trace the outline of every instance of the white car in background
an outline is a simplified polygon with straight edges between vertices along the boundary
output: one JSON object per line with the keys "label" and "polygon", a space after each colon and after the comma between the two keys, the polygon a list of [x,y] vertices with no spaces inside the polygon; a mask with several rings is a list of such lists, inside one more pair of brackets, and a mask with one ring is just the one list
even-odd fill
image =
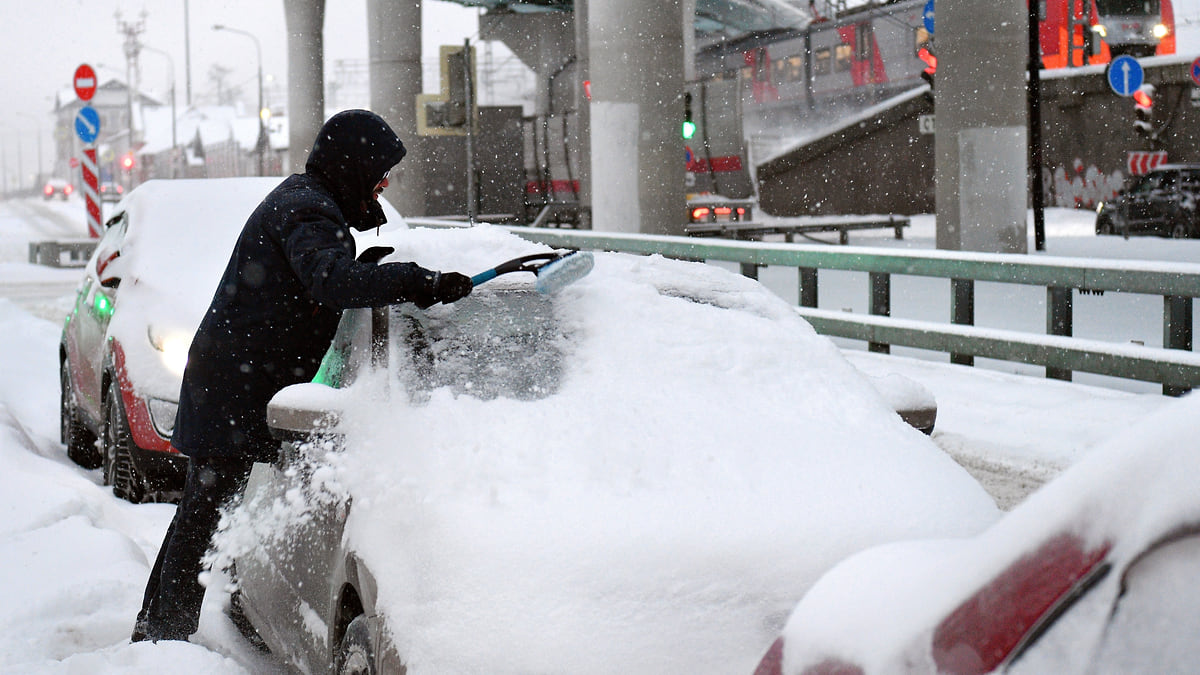
{"label": "white car in background", "polygon": [[[283,442],[277,463],[255,465],[246,496],[217,537],[217,566],[232,568],[238,585],[230,605],[236,623],[288,663],[306,672],[454,672],[688,673],[747,671],[773,638],[790,607],[825,569],[855,550],[900,538],[973,535],[1000,514],[980,485],[923,434],[906,424],[869,381],[787,304],[755,281],[709,265],[613,253],[597,253],[592,274],[553,295],[539,294],[529,275],[506,275],[480,285],[467,299],[423,311],[409,305],[347,311],[316,382],[284,388],[270,403],[269,424]],[[548,250],[487,225],[473,228],[384,232],[395,259],[474,275],[505,260]]]}

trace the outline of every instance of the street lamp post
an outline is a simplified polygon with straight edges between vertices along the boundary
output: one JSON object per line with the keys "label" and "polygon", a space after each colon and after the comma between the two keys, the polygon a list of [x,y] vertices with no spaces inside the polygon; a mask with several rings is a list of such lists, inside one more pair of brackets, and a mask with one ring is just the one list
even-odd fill
{"label": "street lamp post", "polygon": [[17,115],[33,120],[36,125],[37,149],[38,155],[37,172],[35,182],[35,189],[44,178],[43,167],[42,124],[40,119],[31,114],[23,112],[18,112]]}
{"label": "street lamp post", "polygon": [[231,32],[243,35],[253,40],[256,48],[257,61],[258,105],[256,113],[258,120],[258,137],[256,141],[256,148],[258,163],[258,176],[266,175],[265,166],[265,156],[264,152],[266,143],[263,116],[263,83],[261,45],[257,37],[249,32],[219,24],[213,26],[213,30]]}
{"label": "street lamp post", "polygon": [[170,91],[172,123],[172,144],[170,156],[171,167],[170,170],[170,176],[172,179],[177,178],[177,150],[178,146],[177,133],[176,90],[175,71],[172,57],[168,52],[143,44],[142,48],[148,51],[162,55],[166,57],[168,61],[170,72]]}

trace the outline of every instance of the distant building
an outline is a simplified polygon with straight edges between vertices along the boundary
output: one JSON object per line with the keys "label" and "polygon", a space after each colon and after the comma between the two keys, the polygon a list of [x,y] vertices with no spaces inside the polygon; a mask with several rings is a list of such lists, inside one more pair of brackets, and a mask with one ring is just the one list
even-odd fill
{"label": "distant building", "polygon": [[[60,91],[54,108],[56,149],[52,175],[66,178],[77,185],[82,183],[78,162],[72,169],[72,160],[82,157],[84,146],[75,131],[75,119],[80,108],[86,104],[94,108],[100,116],[100,133],[95,143],[100,182],[113,180],[130,189],[147,180],[159,178],[202,178],[258,175],[259,122],[254,115],[233,106],[209,106],[175,110],[175,120],[171,105],[141,93],[131,100],[126,84],[114,79],[99,86],[93,99],[87,102],[79,100],[71,89]],[[279,175],[286,160],[288,134],[286,117],[273,117],[267,122],[264,143],[264,175]],[[132,157],[131,166],[125,167],[125,157]]]}

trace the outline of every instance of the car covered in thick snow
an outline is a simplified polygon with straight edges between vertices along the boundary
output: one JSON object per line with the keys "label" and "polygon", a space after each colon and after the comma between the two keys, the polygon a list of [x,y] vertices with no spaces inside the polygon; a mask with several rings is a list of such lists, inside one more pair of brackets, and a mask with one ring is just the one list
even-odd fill
{"label": "car covered in thick snow", "polygon": [[1196,629],[1200,622],[1200,461],[1194,441],[1200,433],[1200,398],[1192,393],[1105,443],[979,535],[970,538],[911,541],[879,546],[854,555],[827,572],[796,606],[784,630],[753,672],[757,675],[848,675],[878,673],[978,674],[983,673],[1193,673],[1200,658]]}
{"label": "car covered in thick snow", "polygon": [[[103,467],[104,483],[113,485],[115,494],[132,501],[173,499],[182,487],[185,459],[170,447],[182,374],[191,340],[211,300],[245,220],[267,193],[279,183],[280,178],[234,178],[190,180],[152,180],[131,191],[109,218],[77,288],[74,305],[65,320],[59,350],[61,393],[61,438],[72,460],[88,468]],[[399,215],[385,203],[390,219],[399,220]]]}
{"label": "car covered in thick snow", "polygon": [[[751,668],[807,586],[835,561],[872,544],[918,536],[963,536],[977,532],[1000,516],[990,496],[926,436],[905,423],[875,387],[786,303],[755,281],[707,264],[598,252],[590,275],[552,294],[539,293],[530,274],[506,274],[479,285],[467,299],[421,311],[410,304],[347,311],[315,382],[286,387],[269,404],[268,423],[282,442],[277,463],[255,465],[243,500],[218,532],[213,566],[231,571],[236,587],[229,604],[236,623],[293,666],[305,672],[573,672],[735,672]],[[549,251],[494,226],[442,230],[421,228],[383,233],[393,258],[474,275],[508,259]]]}

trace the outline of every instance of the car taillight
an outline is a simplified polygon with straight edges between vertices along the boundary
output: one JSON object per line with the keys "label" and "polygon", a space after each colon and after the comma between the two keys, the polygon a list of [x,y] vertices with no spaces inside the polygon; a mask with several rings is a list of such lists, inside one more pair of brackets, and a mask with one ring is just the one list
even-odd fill
{"label": "car taillight", "polygon": [[43,191],[46,196],[49,196],[53,194],[54,190],[53,186],[47,185],[46,184]]}
{"label": "car taillight", "polygon": [[73,187],[71,184],[67,184],[64,188],[64,194],[69,195],[73,192]]}
{"label": "car taillight", "polygon": [[708,207],[697,207],[692,210],[691,215],[693,221],[698,221],[707,220],[708,217],[711,211]]}
{"label": "car taillight", "polygon": [[782,675],[782,661],[784,641],[783,637],[779,637],[774,642],[760,661],[752,675]]}

